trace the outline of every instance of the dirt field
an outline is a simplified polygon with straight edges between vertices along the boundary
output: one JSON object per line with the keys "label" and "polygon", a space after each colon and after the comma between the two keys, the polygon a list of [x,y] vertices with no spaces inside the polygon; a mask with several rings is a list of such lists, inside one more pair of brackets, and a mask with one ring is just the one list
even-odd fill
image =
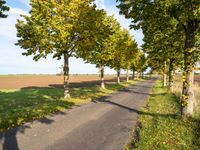
{"label": "dirt field", "polygon": [[[0,89],[15,89],[33,87],[62,87],[63,81],[63,77],[61,76],[56,76],[40,75],[42,76],[36,75],[26,76],[20,75],[22,76],[15,75],[17,76],[0,76]],[[99,76],[97,75],[72,75],[74,76],[70,76],[70,82],[71,86],[78,86],[86,84],[86,85],[90,84],[99,83]],[[105,79],[111,81],[115,81],[115,80],[114,76],[106,76]]]}

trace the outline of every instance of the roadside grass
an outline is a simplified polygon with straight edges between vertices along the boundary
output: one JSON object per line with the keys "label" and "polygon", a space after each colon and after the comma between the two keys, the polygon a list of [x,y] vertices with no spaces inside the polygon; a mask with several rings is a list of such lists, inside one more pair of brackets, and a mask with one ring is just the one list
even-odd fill
{"label": "roadside grass", "polygon": [[187,150],[200,150],[200,117],[192,118],[194,119],[184,120],[181,118],[179,101],[176,95],[167,93],[166,89],[161,88],[161,82],[158,80],[153,88],[152,93],[148,101],[147,107],[141,109],[139,120],[139,125],[136,130],[136,137],[130,144],[127,149],[150,150],[178,150],[182,149]]}
{"label": "roadside grass", "polygon": [[196,100],[195,105],[195,109],[196,115],[195,113],[196,116],[194,117],[200,118],[200,84],[199,83],[195,83],[194,88],[194,92]]}
{"label": "roadside grass", "polygon": [[0,90],[0,132],[10,129],[23,124],[27,122],[35,119],[42,118],[48,115],[51,115],[57,112],[64,111],[65,109],[69,109],[73,106],[82,104],[109,94],[127,87],[131,84],[135,84],[140,81],[131,81],[127,83],[125,81],[119,85],[114,83],[110,83],[106,85],[106,89],[102,89],[97,85],[92,85],[84,87],[74,88],[70,88],[71,98],[67,99],[62,98],[63,94],[63,90],[60,88],[27,88],[12,90]]}
{"label": "roadside grass", "polygon": [[[195,104],[195,116],[199,116],[198,115],[200,116],[200,83],[198,82],[194,82],[193,87],[195,98],[196,99]],[[174,86],[174,92],[177,97],[180,97],[182,89],[182,83],[180,79],[176,77],[175,79]]]}

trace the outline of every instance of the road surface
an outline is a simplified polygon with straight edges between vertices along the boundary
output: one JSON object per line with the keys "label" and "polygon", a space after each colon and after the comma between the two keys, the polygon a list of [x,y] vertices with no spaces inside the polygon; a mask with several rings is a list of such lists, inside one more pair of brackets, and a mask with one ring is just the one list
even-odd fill
{"label": "road surface", "polygon": [[137,119],[140,108],[145,105],[145,103],[149,95],[149,93],[154,83],[155,79],[151,79],[136,85],[131,85],[128,89],[117,92],[110,95],[106,97],[101,98],[100,100],[91,102],[80,107],[76,107],[70,110],[39,120],[28,123],[10,131],[4,133],[0,133],[0,149],[5,150],[75,150],[123,150],[125,146],[129,139],[129,134],[134,128],[137,122]]}

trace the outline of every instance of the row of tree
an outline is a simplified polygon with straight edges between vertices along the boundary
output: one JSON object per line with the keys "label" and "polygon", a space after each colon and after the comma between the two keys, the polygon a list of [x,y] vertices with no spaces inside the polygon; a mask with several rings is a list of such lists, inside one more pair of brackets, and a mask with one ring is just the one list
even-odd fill
{"label": "row of tree", "polygon": [[200,1],[196,0],[132,0],[119,0],[120,2],[119,7],[121,11],[127,18],[131,18],[133,19],[131,27],[138,29],[142,29],[144,34],[144,43],[143,47],[144,51],[148,54],[149,60],[148,59],[149,64],[153,69],[161,71],[163,75],[163,86],[166,86],[166,73],[169,77],[169,88],[172,93],[173,89],[173,83],[174,73],[178,67],[183,73],[183,83],[181,101],[182,110],[182,114],[184,117],[193,115],[194,109],[194,105],[195,99],[192,87],[193,85],[193,76],[196,62],[199,60],[200,28]]}
{"label": "row of tree", "polygon": [[[31,7],[30,16],[22,15],[23,19],[18,20],[16,25],[17,31],[17,35],[20,40],[15,44],[26,50],[22,55],[33,55],[33,59],[37,61],[41,58],[46,58],[48,54],[52,54],[54,58],[58,59],[64,58],[63,73],[64,71],[64,97],[66,98],[70,96],[69,91],[69,58],[72,57],[81,58],[89,63],[95,64],[100,69],[101,83],[101,87],[105,89],[104,76],[104,67],[107,66],[116,70],[118,79],[117,82],[120,83],[120,70],[123,69],[127,70],[127,81],[129,78],[128,71],[130,70],[142,72],[146,69],[146,61],[144,53],[139,49],[136,42],[127,30],[121,28],[120,25],[113,16],[108,16],[104,10],[98,10],[92,0],[69,0],[71,1],[63,0],[52,0],[48,1],[38,0],[31,0],[30,3]],[[142,67],[138,67],[139,64]]]}

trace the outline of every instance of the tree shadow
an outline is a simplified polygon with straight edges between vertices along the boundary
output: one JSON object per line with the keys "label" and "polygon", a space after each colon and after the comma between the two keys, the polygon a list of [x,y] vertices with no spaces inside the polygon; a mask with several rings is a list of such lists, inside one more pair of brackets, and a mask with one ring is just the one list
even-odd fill
{"label": "tree shadow", "polygon": [[131,88],[134,89],[134,88],[137,89],[140,87],[148,89],[152,87],[151,86],[143,85],[131,85]]}
{"label": "tree shadow", "polygon": [[[30,128],[30,126],[25,124],[26,125],[20,125],[28,122],[34,120],[38,118],[42,118],[43,119],[36,120],[39,122],[45,124],[50,124],[54,121],[48,118],[43,118],[47,115],[51,114],[52,116],[54,113],[59,114],[66,114],[63,112],[61,112],[61,109],[71,108],[74,104],[74,103],[63,100],[60,100],[62,93],[60,90],[46,88],[42,88],[32,89],[31,88],[27,89],[24,88],[16,91],[8,92],[4,91],[0,91],[0,97],[1,101],[0,110],[0,146],[1,144],[3,150],[17,150],[19,149],[16,137],[17,133],[24,133],[27,128]],[[14,129],[9,129],[12,128]],[[7,130],[9,131],[4,131]]]}
{"label": "tree shadow", "polygon": [[[136,88],[129,87],[129,89],[124,89],[120,91],[125,92],[138,94],[147,95],[153,97],[157,96],[158,95],[162,95],[163,96],[167,94],[165,92],[156,94],[152,94],[149,92],[145,92],[139,91],[138,92]],[[150,87],[147,89],[151,89],[151,87]]]}
{"label": "tree shadow", "polygon": [[[0,132],[0,146],[2,146],[2,150],[20,150],[19,145],[18,147],[17,134],[24,134],[26,129],[30,129],[31,128],[30,125],[22,125],[8,131],[2,132]],[[37,121],[43,124],[50,124],[54,122],[54,120],[47,118],[42,118],[44,119],[40,119]]]}
{"label": "tree shadow", "polygon": [[24,124],[26,122],[31,121],[34,119],[45,117],[47,115],[62,111],[62,110],[71,108],[75,104],[66,100],[62,99],[62,91],[59,89],[40,88],[42,89],[22,89],[17,91],[9,92],[4,92],[0,91],[0,97],[1,101],[0,110],[0,131],[6,130],[12,127],[12,128],[18,125]]}
{"label": "tree shadow", "polygon": [[0,91],[0,98],[1,102],[0,109],[0,149],[7,150],[17,150],[19,149],[16,136],[19,133],[24,133],[26,129],[30,128],[30,126],[23,123],[34,121],[32,120],[39,119],[36,121],[45,124],[51,124],[55,121],[44,116],[49,115],[51,117],[55,115],[63,115],[67,114],[61,110],[63,110],[72,108],[72,106],[75,106],[75,103],[69,101],[62,98],[63,94],[63,90],[55,88],[41,87],[43,88],[33,88],[27,87],[29,88],[23,88],[19,90],[7,91]]}
{"label": "tree shadow", "polygon": [[16,136],[18,132],[23,133],[24,133],[26,128],[31,128],[28,126],[23,126],[16,128],[9,131],[8,132],[0,133],[0,139],[2,142],[2,149],[5,150],[19,150],[19,149]]}
{"label": "tree shadow", "polygon": [[[97,85],[99,86],[101,84],[101,80],[92,80],[94,81],[90,81],[74,82],[70,82],[69,87],[72,88],[76,88],[85,87]],[[107,79],[105,80],[105,84],[109,85],[110,84],[115,84],[117,83],[117,79],[113,78],[114,79]],[[49,87],[56,88],[63,88],[63,84],[49,84]],[[126,79],[125,77],[121,77],[121,81],[123,82],[127,80]]]}
{"label": "tree shadow", "polygon": [[[66,114],[60,110],[68,109],[75,105],[74,103],[66,100],[62,99],[63,95],[63,90],[60,90],[62,86],[58,85],[50,85],[50,87],[24,87],[19,90],[7,91],[0,91],[0,98],[1,102],[0,109],[0,145],[2,145],[3,150],[17,150],[19,149],[16,136],[19,133],[25,133],[26,128],[27,129],[31,127],[29,125],[21,125],[21,124],[40,118],[38,122],[46,124],[52,124],[54,121],[48,118],[43,118],[47,115],[51,115],[51,116],[59,114],[63,115]],[[94,81],[89,83],[87,82],[79,84],[72,84],[71,87],[75,87],[71,91],[72,97],[75,98],[80,97],[86,93],[90,94],[94,94],[100,86],[94,86]],[[111,90],[116,88],[116,86],[120,86],[120,88],[125,88],[121,85],[112,85],[115,80],[110,80],[105,84],[109,85]],[[96,99],[95,95],[92,99]],[[107,98],[105,97],[99,98],[101,99]],[[8,129],[13,128],[15,129],[8,130]],[[7,129],[8,131],[2,132]],[[95,83],[99,84],[99,81]]]}
{"label": "tree shadow", "polygon": [[[186,122],[181,125],[186,126],[192,128],[192,141],[191,141],[194,147],[195,148],[199,149],[200,147],[200,116],[193,118],[189,118],[188,120],[184,121],[181,116],[181,114],[179,111],[172,113],[154,113],[148,112],[138,109],[136,109],[129,106],[131,105],[126,105],[122,104],[109,100],[110,97],[109,96],[105,96],[98,100],[92,102],[97,103],[104,103],[116,106],[120,108],[125,109],[131,112],[136,113],[140,115],[143,115],[152,116],[153,121],[151,122],[154,122],[154,126],[156,126],[160,123],[158,118],[163,118],[171,120],[171,119],[174,120],[180,121],[180,125],[182,121],[183,122]],[[139,133],[136,132],[138,132],[137,130],[133,133],[137,135],[134,135],[134,136],[136,139],[138,141],[140,137]],[[160,93],[158,94],[154,94],[155,96],[158,95],[162,95],[166,93]],[[139,125],[140,129],[142,127],[141,124]],[[132,146],[134,146],[134,144],[135,143],[131,143],[129,144],[133,144]]]}
{"label": "tree shadow", "polygon": [[[25,87],[18,90],[0,91],[0,97],[1,101],[0,110],[0,131],[9,129],[11,127],[13,128],[14,126],[25,123],[25,122],[33,120],[33,118],[38,119],[36,118],[41,118],[47,115],[56,113],[61,111],[60,110],[68,109],[75,105],[74,103],[62,98],[63,96],[63,91],[60,86],[44,87],[36,87],[30,86],[32,87]],[[71,98],[88,99],[89,97],[92,101],[97,98],[106,93],[105,91],[100,89],[100,86],[94,85],[94,81],[89,82],[85,82],[77,84],[72,84],[70,90]],[[113,84],[113,79],[106,82],[106,83],[109,90],[120,89],[126,88],[122,85]],[[94,93],[100,92],[99,95]]]}
{"label": "tree shadow", "polygon": [[200,148],[200,118],[192,118],[191,121],[195,122],[195,126],[193,132],[193,142],[192,140],[193,145],[194,145],[199,148]]}
{"label": "tree shadow", "polygon": [[[57,113],[55,112],[60,112],[62,110],[68,109],[75,105],[75,103],[62,98],[63,96],[63,90],[59,88],[47,87],[25,87],[19,90],[0,91],[0,97],[1,101],[0,110],[0,131],[8,130],[11,126],[12,128],[18,125],[23,124],[28,121],[32,121],[34,117],[34,119],[41,118],[47,115]],[[103,90],[101,90],[99,86],[93,84],[91,85],[87,83],[87,86],[83,87],[81,87],[81,86],[77,88],[75,87],[70,89],[71,98],[74,99],[86,99],[90,98],[92,100],[96,99],[107,93]],[[109,90],[119,89],[126,88],[122,85],[112,84],[113,83],[107,84],[107,81],[106,83]],[[100,92],[100,95],[95,93]],[[95,82],[90,82],[93,83]]]}
{"label": "tree shadow", "polygon": [[146,112],[133,108],[132,108],[129,106],[124,105],[108,100],[109,98],[109,96],[104,96],[106,97],[102,97],[101,99],[95,101],[91,101],[96,103],[101,102],[113,105],[127,110],[131,112],[134,112],[141,115],[147,115],[157,117],[171,117],[176,118],[181,116],[178,114],[166,114],[154,113],[150,113]]}

